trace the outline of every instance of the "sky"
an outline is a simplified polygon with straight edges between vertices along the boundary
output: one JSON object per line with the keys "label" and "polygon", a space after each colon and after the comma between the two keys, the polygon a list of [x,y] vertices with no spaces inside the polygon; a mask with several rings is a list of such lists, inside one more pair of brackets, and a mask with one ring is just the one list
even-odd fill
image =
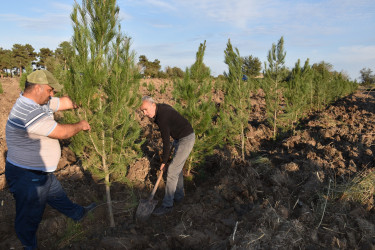
{"label": "sky", "polygon": [[[149,61],[159,60],[163,70],[167,66],[173,67],[177,66],[184,70],[193,64],[200,44],[206,40],[206,48],[204,62],[211,70],[212,75],[216,76],[229,69],[224,62],[224,51],[229,38],[234,48],[238,48],[240,55],[258,57],[264,67],[269,50],[283,35],[286,54],[285,66],[292,69],[299,58],[302,65],[307,58],[311,64],[323,61],[332,64],[334,70],[347,74],[351,80],[360,80],[360,69],[369,68],[375,73],[375,0],[205,0],[118,0],[117,3],[120,8],[120,15],[122,32],[132,38],[132,48],[138,56],[145,55]],[[62,41],[70,41],[73,33],[70,17],[75,0],[39,0],[35,1],[25,0],[0,0],[0,48],[11,49],[14,44],[31,44],[37,52],[42,48],[56,49]],[[82,0],[76,0],[79,5]]]}

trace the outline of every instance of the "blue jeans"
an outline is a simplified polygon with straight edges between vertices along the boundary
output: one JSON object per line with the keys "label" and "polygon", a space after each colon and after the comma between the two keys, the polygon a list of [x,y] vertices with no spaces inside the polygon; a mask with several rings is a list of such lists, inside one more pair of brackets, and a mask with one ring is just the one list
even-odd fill
{"label": "blue jeans", "polygon": [[188,157],[191,152],[195,142],[195,134],[193,133],[174,142],[175,147],[175,151],[173,159],[168,168],[166,186],[165,190],[165,194],[162,205],[166,207],[173,207],[173,200],[181,200],[184,198],[183,177],[183,168]]}
{"label": "blue jeans", "polygon": [[47,203],[55,209],[76,221],[82,218],[84,214],[84,208],[72,202],[66,195],[60,183],[53,173],[36,173],[16,166],[6,161],[6,167],[5,174],[7,182],[16,202],[16,208],[15,229],[18,237],[26,249],[36,249],[37,245],[36,234],[40,222],[41,222],[45,207]]}

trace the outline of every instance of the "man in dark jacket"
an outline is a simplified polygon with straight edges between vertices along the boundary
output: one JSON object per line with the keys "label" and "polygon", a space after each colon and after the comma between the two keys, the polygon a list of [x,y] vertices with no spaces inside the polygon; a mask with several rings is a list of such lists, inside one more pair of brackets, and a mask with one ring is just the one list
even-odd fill
{"label": "man in dark jacket", "polygon": [[174,109],[170,105],[164,104],[157,104],[150,96],[145,96],[142,99],[141,111],[147,116],[154,119],[154,121],[158,126],[160,130],[163,143],[163,151],[162,162],[160,170],[164,170],[165,165],[169,159],[171,150],[170,137],[174,138],[175,152],[173,159],[168,168],[165,195],[161,206],[154,210],[153,214],[159,216],[172,211],[173,203],[174,201],[178,203],[184,198],[183,179],[183,168],[186,161],[193,148],[195,140],[195,136],[194,131],[190,123]]}

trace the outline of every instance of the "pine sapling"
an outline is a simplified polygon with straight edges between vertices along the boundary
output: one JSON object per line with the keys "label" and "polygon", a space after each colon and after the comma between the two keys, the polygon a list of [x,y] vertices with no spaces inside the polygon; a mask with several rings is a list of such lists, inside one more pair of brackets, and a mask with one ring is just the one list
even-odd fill
{"label": "pine sapling", "polygon": [[280,112],[281,114],[281,106],[280,108],[281,100],[283,95],[282,91],[283,73],[285,61],[286,52],[284,52],[284,40],[282,36],[277,45],[273,44],[271,49],[268,54],[268,66],[265,62],[265,73],[264,84],[263,88],[265,92],[266,105],[268,120],[273,128],[273,137],[275,140],[277,136],[278,118]]}
{"label": "pine sapling", "polygon": [[[250,98],[251,94],[251,80],[243,81],[243,70],[242,72],[243,61],[237,48],[235,48],[234,50],[229,38],[225,52],[225,62],[228,66],[228,73],[226,73],[226,80],[224,90],[225,91],[224,110],[221,114],[221,116],[223,123],[223,127],[229,143],[233,145],[240,145],[241,159],[245,161],[245,135],[251,110],[251,102]],[[239,144],[237,141],[238,135],[240,137]]]}
{"label": "pine sapling", "polygon": [[84,166],[100,179],[104,180],[110,223],[111,228],[115,226],[112,207],[110,188],[111,183],[115,181],[126,182],[126,169],[140,154],[140,125],[136,122],[134,111],[139,105],[139,81],[140,77],[134,62],[135,54],[130,51],[130,39],[122,34],[118,19],[119,11],[115,0],[107,0],[105,1],[83,1],[82,6],[75,4],[71,16],[73,23],[74,34],[72,40],[72,45],[75,52],[71,54],[67,61],[69,69],[65,86],[69,96],[81,107],[67,119],[74,120],[78,118],[87,120],[90,124],[92,130],[87,133],[79,133],[72,139],[71,148],[81,157]]}
{"label": "pine sapling", "polygon": [[[217,111],[214,103],[212,100],[212,85],[209,72],[203,62],[204,54],[206,46],[206,41],[202,44],[200,44],[198,51],[196,54],[196,60],[190,69],[187,68],[183,79],[176,79],[174,82],[174,88],[173,95],[174,99],[178,101],[175,107],[191,124],[196,135],[196,140],[192,151],[186,163],[187,176],[190,176],[193,169],[203,164],[206,157],[213,154],[214,149],[222,144],[222,136],[220,133],[219,127],[214,121],[214,119],[217,115]],[[190,78],[194,75],[194,79]]]}

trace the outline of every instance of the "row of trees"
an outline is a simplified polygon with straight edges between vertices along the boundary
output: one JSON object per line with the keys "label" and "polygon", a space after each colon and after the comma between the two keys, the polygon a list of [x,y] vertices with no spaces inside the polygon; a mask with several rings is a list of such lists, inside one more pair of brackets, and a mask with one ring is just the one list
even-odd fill
{"label": "row of trees", "polygon": [[22,74],[26,69],[32,65],[35,65],[36,68],[42,68],[47,69],[53,71],[56,67],[56,65],[64,65],[61,67],[66,67],[66,55],[71,48],[71,44],[65,41],[61,43],[55,51],[53,51],[48,48],[41,48],[39,52],[36,52],[34,48],[29,44],[22,45],[20,44],[14,44],[11,50],[0,48],[0,73],[2,78],[4,74],[8,75],[9,74],[13,75],[13,73],[22,76]]}
{"label": "row of trees", "polygon": [[[161,69],[160,61],[156,58],[153,62],[149,61],[145,55],[139,56],[139,60],[138,64],[140,68],[140,71],[144,78],[169,78],[173,79],[178,78],[184,78],[184,71],[177,67],[173,67],[167,66],[163,72]],[[262,69],[260,60],[256,57],[250,56],[242,57],[241,73],[241,77],[245,79],[251,77],[255,77],[259,76],[261,69]],[[210,69],[206,66],[201,70],[210,71]],[[195,74],[197,70],[192,69],[193,74]]]}
{"label": "row of trees", "polygon": [[[27,44],[23,45],[19,44],[14,44],[12,48],[8,50],[0,47],[0,73],[2,78],[4,74],[16,74],[22,77],[22,73],[26,71],[29,66],[34,66],[39,69],[41,68],[46,69],[52,72],[56,70],[59,70],[58,67],[66,69],[67,65],[67,57],[73,48],[71,43],[64,41],[54,51],[48,48],[41,48],[37,53],[31,44]],[[178,67],[173,67],[167,66],[164,71],[161,68],[160,62],[157,58],[153,61],[149,61],[145,55],[139,56],[138,65],[141,75],[145,78],[184,78],[184,71]],[[242,71],[244,76],[249,77],[258,76],[261,70],[261,63],[259,59],[253,56],[243,57]]]}
{"label": "row of trees", "polygon": [[[200,166],[204,161],[205,157],[212,154],[212,150],[225,144],[233,146],[238,150],[239,158],[244,161],[246,154],[246,134],[249,128],[248,119],[252,116],[250,96],[252,92],[257,92],[260,87],[265,93],[267,119],[268,125],[273,129],[273,138],[277,139],[282,132],[294,132],[300,120],[313,111],[320,110],[338,99],[351,93],[356,89],[358,84],[349,80],[346,76],[332,70],[332,66],[326,62],[310,65],[308,58],[302,67],[299,59],[291,71],[285,67],[286,52],[284,48],[284,40],[282,36],[277,44],[273,44],[268,54],[268,60],[265,64],[264,79],[251,78],[244,80],[242,67],[244,60],[237,48],[233,48],[230,39],[224,52],[225,56],[225,62],[228,66],[228,70],[221,82],[214,85],[204,69],[203,57],[206,46],[205,41],[198,49],[196,62],[186,71],[184,80],[174,80],[174,98],[176,102],[176,107],[192,124],[197,133],[196,145],[187,163],[188,174],[193,169]],[[219,109],[213,103],[211,95],[214,86],[224,93],[224,100]],[[195,78],[190,77],[195,74]]]}

